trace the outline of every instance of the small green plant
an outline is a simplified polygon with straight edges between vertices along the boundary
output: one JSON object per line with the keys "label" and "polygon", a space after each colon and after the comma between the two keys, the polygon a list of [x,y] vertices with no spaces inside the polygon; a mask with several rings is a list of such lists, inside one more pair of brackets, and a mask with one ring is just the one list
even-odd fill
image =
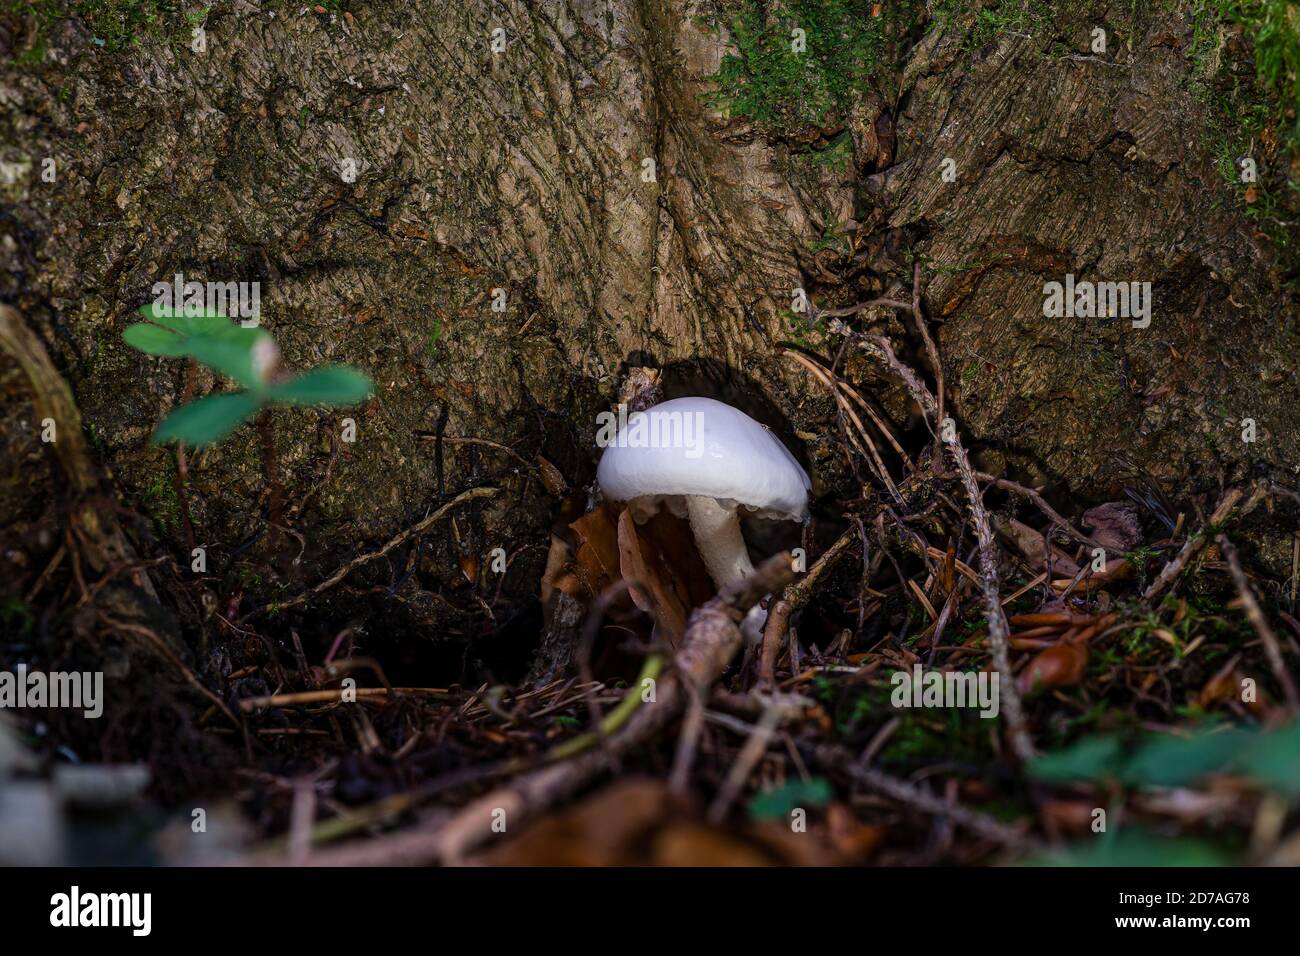
{"label": "small green plant", "polygon": [[[997,0],[974,12],[964,44],[966,50],[978,50],[1006,34],[1013,33],[1026,34],[1052,24],[1053,10],[1042,0]],[[933,6],[934,23],[942,26],[971,14],[973,5],[965,0],[943,0]]]}
{"label": "small green plant", "polygon": [[758,793],[748,803],[749,816],[757,820],[785,820],[797,808],[823,805],[832,799],[833,791],[828,781],[820,777],[813,777],[807,780],[793,779],[773,789]]}
{"label": "small green plant", "polygon": [[1122,741],[1116,736],[1085,737],[1066,750],[1038,757],[1029,767],[1030,776],[1045,782],[1099,781],[1113,779],[1130,786],[1185,787],[1208,775],[1229,773],[1249,779],[1260,786],[1290,798],[1300,797],[1300,722],[1272,729],[1216,728],[1188,737],[1153,734],[1127,753]]}
{"label": "small green plant", "polygon": [[139,310],[148,320],[127,327],[122,338],[133,347],[149,355],[192,358],[244,387],[242,391],[208,395],[171,412],[153,433],[154,443],[180,441],[198,447],[217,443],[266,406],[277,405],[315,405],[346,406],[362,402],[374,392],[370,378],[346,366],[325,366],[282,380],[276,376],[279,352],[270,334],[260,328],[245,328],[218,314],[178,315],[153,304]]}
{"label": "small green plant", "polygon": [[[1247,212],[1280,255],[1289,285],[1294,285],[1300,254],[1296,241],[1294,195],[1300,188],[1300,123],[1295,112],[1300,102],[1300,3],[1295,0],[1194,0],[1191,13],[1194,31],[1186,53],[1192,65],[1192,88],[1208,107],[1208,136],[1220,174],[1239,200],[1247,203]],[[1234,52],[1230,39],[1243,36],[1249,44],[1245,53]],[[1249,178],[1244,174],[1243,161],[1254,162],[1257,173]],[[1253,62],[1253,77],[1237,67]]]}

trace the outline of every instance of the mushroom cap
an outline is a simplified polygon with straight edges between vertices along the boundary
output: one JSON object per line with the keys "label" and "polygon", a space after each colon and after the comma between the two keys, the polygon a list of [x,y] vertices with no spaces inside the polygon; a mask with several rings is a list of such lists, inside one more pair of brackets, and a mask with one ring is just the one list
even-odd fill
{"label": "mushroom cap", "polygon": [[[627,424],[605,450],[598,467],[597,480],[606,498],[629,503],[637,517],[652,513],[661,502],[678,514],[683,514],[684,496],[712,497],[727,507],[746,506],[762,517],[801,521],[807,517],[810,480],[802,466],[771,431],[744,413],[724,403],[704,397],[686,397],[664,402],[628,416]],[[639,415],[652,416],[642,427],[644,437],[679,435],[678,441],[632,444]],[[680,423],[674,432],[671,426],[676,420],[656,416],[680,415]]]}

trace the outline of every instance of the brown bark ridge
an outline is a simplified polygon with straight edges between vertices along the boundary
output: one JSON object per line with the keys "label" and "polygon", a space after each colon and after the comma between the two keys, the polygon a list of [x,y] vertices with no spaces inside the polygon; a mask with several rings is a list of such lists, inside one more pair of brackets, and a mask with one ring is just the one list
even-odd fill
{"label": "brown bark ridge", "polygon": [[[2,159],[30,166],[3,190],[0,236],[9,262],[0,286],[53,351],[128,500],[138,503],[171,462],[146,439],[183,392],[183,365],[146,358],[121,344],[121,330],[160,280],[260,281],[264,321],[294,367],[344,360],[373,374],[379,393],[356,417],[357,442],[338,443],[338,418],[311,409],[276,414],[289,527],[304,534],[303,580],[414,521],[461,488],[491,481],[505,493],[475,506],[426,558],[447,579],[456,577],[455,546],[526,546],[510,586],[535,589],[552,502],[515,460],[481,444],[428,441],[430,435],[491,438],[530,461],[540,451],[578,488],[594,470],[593,419],[614,393],[619,366],[640,351],[665,364],[705,358],[731,369],[805,433],[834,436],[835,408],[775,354],[795,287],[809,287],[829,306],[855,301],[811,247],[827,231],[851,236],[857,280],[889,295],[910,284],[909,252],[920,254],[952,409],[987,472],[1003,464],[1095,499],[1118,492],[1137,466],[1173,483],[1206,482],[1262,464],[1289,478],[1298,466],[1293,305],[1204,144],[1205,107],[1185,88],[1189,67],[1174,38],[1190,33],[1186,16],[1160,8],[1131,15],[1060,2],[1046,29],[1005,33],[972,50],[966,17],[923,31],[901,68],[896,99],[864,102],[850,169],[822,167],[700,101],[726,42],[696,19],[704,6],[680,0],[549,3],[380,2],[361,5],[347,18],[235,0],[208,14],[205,53],[176,38],[150,35],[114,54],[100,52],[76,18],[53,23],[41,64],[0,66]],[[190,462],[196,532],[220,555],[253,533],[264,494],[255,441],[244,434]],[[1083,279],[1153,282],[1153,323],[1142,331],[1117,318],[1045,319],[1043,282]],[[1088,55],[1088,33],[1101,15],[1113,38],[1106,56]],[[905,419],[901,391],[876,377],[887,410]],[[1258,442],[1240,441],[1241,419],[1257,421]],[[54,183],[38,175],[45,157],[57,161]],[[495,29],[505,30],[505,52],[491,50]]]}

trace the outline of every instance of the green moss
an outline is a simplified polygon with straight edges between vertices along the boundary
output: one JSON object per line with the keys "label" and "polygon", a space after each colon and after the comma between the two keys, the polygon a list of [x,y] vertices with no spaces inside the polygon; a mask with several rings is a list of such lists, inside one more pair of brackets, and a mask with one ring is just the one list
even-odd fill
{"label": "green moss", "polygon": [[180,526],[181,519],[180,504],[171,475],[160,473],[155,475],[145,487],[143,493],[143,506],[154,522],[158,534],[162,537],[167,537]]}
{"label": "green moss", "polygon": [[971,709],[947,708],[942,709],[894,711],[902,716],[901,723],[879,755],[882,763],[919,761],[923,762],[937,758],[974,764],[986,763],[992,756],[988,732],[990,722]]}
{"label": "green moss", "polygon": [[[727,4],[712,25],[727,23],[732,49],[724,55],[713,79],[716,88],[708,100],[734,117],[744,117],[768,131],[823,125],[833,114],[843,116],[856,98],[868,90],[882,52],[886,16],[872,16],[873,3],[868,0],[787,0],[782,4],[747,0]],[[886,4],[893,11],[901,5]]]}
{"label": "green moss", "polygon": [[17,597],[11,597],[0,601],[0,625],[5,633],[17,637],[27,637],[33,632],[36,618],[32,608],[27,602]]}
{"label": "green moss", "polygon": [[71,4],[58,0],[0,0],[0,9],[23,18],[34,20],[37,32],[35,44],[19,58],[25,63],[39,63],[44,57],[47,33],[55,21],[71,17],[81,20],[92,31],[94,44],[110,54],[137,42],[146,35],[157,34],[172,28],[189,28],[203,21],[211,7],[206,5],[187,11],[181,0],[75,0]]}
{"label": "green moss", "polygon": [[[1294,221],[1300,185],[1300,69],[1300,4],[1289,0],[1195,0],[1193,7],[1193,37],[1186,53],[1192,65],[1194,91],[1210,108],[1209,142],[1220,174],[1283,259],[1283,268],[1295,278],[1300,271],[1300,248]],[[1242,159],[1255,160],[1257,177],[1253,183],[1243,178]]]}
{"label": "green moss", "polygon": [[853,157],[853,142],[851,136],[847,130],[832,138],[826,145],[816,144],[794,154],[797,159],[806,162],[817,169],[830,170],[843,170],[851,165]]}
{"label": "green moss", "polygon": [[[976,11],[965,41],[965,47],[969,50],[980,49],[1006,33],[1032,33],[1051,23],[1054,12],[1044,0],[1001,0]],[[968,14],[973,6],[970,0],[941,0],[933,5],[933,15],[935,24],[942,27]]]}

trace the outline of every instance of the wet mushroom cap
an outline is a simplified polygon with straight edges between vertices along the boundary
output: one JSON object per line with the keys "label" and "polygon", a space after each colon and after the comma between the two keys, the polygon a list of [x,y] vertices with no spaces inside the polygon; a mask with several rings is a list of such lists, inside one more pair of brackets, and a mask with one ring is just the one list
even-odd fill
{"label": "wet mushroom cap", "polygon": [[[605,497],[630,504],[635,517],[646,517],[661,503],[682,515],[686,496],[712,497],[724,508],[744,507],[761,517],[802,521],[807,517],[810,478],[796,459],[772,432],[741,411],[714,399],[692,397],[669,400],[629,417],[627,426],[603,453],[596,477]],[[625,439],[633,436],[638,415],[651,414],[642,434],[647,438],[675,435],[680,439],[665,446],[625,444]],[[666,416],[680,416],[680,422]]]}

